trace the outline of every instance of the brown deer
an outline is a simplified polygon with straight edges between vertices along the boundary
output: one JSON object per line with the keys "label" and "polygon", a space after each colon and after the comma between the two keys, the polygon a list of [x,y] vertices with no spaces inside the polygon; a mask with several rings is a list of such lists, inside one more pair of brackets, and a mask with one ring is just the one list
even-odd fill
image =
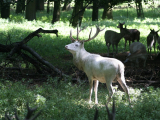
{"label": "brown deer", "polygon": [[[112,58],[104,57],[101,56],[96,54],[92,54],[86,51],[84,47],[84,43],[89,41],[93,39],[98,35],[100,31],[102,31],[97,25],[96,28],[96,32],[94,36],[92,38],[91,35],[91,31],[87,40],[79,40],[78,38],[78,34],[81,32],[79,31],[77,26],[77,37],[75,40],[72,36],[72,30],[70,33],[70,39],[74,42],[65,46],[66,50],[67,50],[72,53],[73,57],[73,62],[76,67],[81,70],[85,72],[87,76],[89,81],[90,89],[89,102],[91,102],[91,98],[93,87],[93,80],[95,84],[94,86],[95,96],[95,104],[98,104],[97,94],[99,81],[100,82],[102,83],[106,83],[107,88],[109,92],[109,96],[108,101],[109,102],[112,97],[113,93],[112,82],[113,80],[117,80],[120,84],[124,90],[127,94],[130,103],[129,92],[125,81],[124,72],[124,64],[120,61],[116,59]],[[91,30],[92,32],[92,29]]]}
{"label": "brown deer", "polygon": [[[132,41],[133,43],[136,39],[139,43],[140,37],[140,31],[136,29],[129,29],[127,30],[131,33],[124,36],[125,42],[125,49],[126,51],[126,46],[128,40],[129,42],[129,47]],[[119,21],[119,25],[116,27],[119,28],[123,27],[123,26],[125,23],[126,22],[120,23]],[[121,29],[120,28],[120,30],[121,30]]]}
{"label": "brown deer", "polygon": [[157,31],[156,31],[153,29],[154,30],[150,29],[150,32],[147,37],[147,41],[148,53],[151,54],[152,47],[154,47],[154,52],[156,52],[155,49],[156,42],[157,42],[159,37],[158,34],[159,30]]}
{"label": "brown deer", "polygon": [[[116,47],[116,53],[118,53],[118,44],[122,38],[126,35],[130,34],[130,32],[129,32],[127,28],[126,30],[126,25],[124,29],[123,26],[120,26],[120,33],[114,32],[116,31],[108,30],[105,32],[105,37],[104,35],[105,39],[106,45],[108,49],[108,57],[109,55],[109,51],[110,45],[112,45],[113,51],[114,52],[114,44]],[[113,55],[114,58],[114,53]]]}

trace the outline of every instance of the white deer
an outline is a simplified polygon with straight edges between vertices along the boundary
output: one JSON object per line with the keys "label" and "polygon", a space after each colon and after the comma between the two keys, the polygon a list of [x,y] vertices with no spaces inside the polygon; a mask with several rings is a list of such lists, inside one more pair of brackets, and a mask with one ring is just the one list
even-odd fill
{"label": "white deer", "polygon": [[93,86],[93,80],[94,82],[95,100],[95,104],[98,104],[97,93],[98,90],[97,90],[99,82],[99,81],[102,83],[106,83],[107,88],[109,92],[109,96],[108,101],[109,102],[112,97],[113,94],[112,81],[116,79],[120,84],[126,93],[127,93],[129,101],[130,103],[129,92],[125,82],[124,71],[124,64],[120,61],[116,59],[112,58],[104,57],[101,56],[96,54],[92,54],[86,51],[84,47],[84,42],[87,42],[95,38],[101,30],[100,29],[97,25],[96,27],[96,32],[94,36],[92,37],[91,38],[91,33],[92,29],[91,29],[88,40],[80,40],[78,39],[78,35],[81,30],[79,31],[77,26],[77,39],[74,39],[72,36],[72,31],[70,31],[70,39],[71,39],[73,43],[66,45],[65,47],[68,51],[72,53],[73,57],[73,62],[76,67],[85,72],[88,78],[90,87],[89,103],[91,102],[91,98]]}

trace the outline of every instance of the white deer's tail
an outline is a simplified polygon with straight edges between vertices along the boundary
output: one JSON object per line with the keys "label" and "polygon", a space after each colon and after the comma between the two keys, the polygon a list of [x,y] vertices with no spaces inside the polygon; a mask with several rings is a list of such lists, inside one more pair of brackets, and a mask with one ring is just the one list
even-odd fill
{"label": "white deer's tail", "polygon": [[124,67],[123,63],[119,63],[121,64],[118,64],[118,69],[117,73],[120,78],[124,76]]}
{"label": "white deer's tail", "polygon": [[131,103],[129,95],[129,91],[127,86],[126,83],[124,75],[124,67],[123,63],[121,64],[119,64],[118,67],[118,71],[119,73],[118,74],[119,78],[118,76],[117,80],[123,89],[127,94],[129,102],[130,103]]}

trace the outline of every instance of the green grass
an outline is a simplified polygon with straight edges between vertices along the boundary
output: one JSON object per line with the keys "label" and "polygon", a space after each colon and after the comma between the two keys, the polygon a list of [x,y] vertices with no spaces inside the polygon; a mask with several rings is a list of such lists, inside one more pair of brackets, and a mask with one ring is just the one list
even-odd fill
{"label": "green grass", "polygon": [[[42,109],[43,110],[41,114],[37,119],[42,120],[46,119],[49,120],[53,119],[60,120],[68,119],[70,120],[75,119],[73,120],[85,119],[83,120],[93,119],[95,111],[95,107],[94,102],[90,104],[86,101],[89,95],[89,89],[88,84],[71,84],[71,82],[67,82],[61,81],[60,83],[56,83],[58,78],[48,78],[47,82],[41,83],[31,84],[33,80],[28,80],[24,79],[20,82],[12,82],[1,78],[0,85],[0,97],[1,95],[0,104],[0,119],[4,119],[5,111],[11,116],[15,113],[13,112],[15,107],[18,111],[18,115],[22,118],[26,112],[26,103],[29,102],[31,107],[38,106],[38,110]],[[45,59],[51,63],[56,67],[62,70],[67,73],[71,70],[69,69],[74,69],[73,66],[71,53],[65,50],[64,46],[71,43],[69,36],[70,30],[72,29],[73,37],[76,37],[76,28],[73,28],[70,26],[68,20],[70,19],[72,11],[64,12],[61,13],[61,21],[51,25],[52,13],[46,15],[46,11],[42,12],[37,12],[37,21],[28,21],[24,19],[24,15],[18,14],[17,16],[12,10],[11,15],[9,20],[0,19],[0,40],[1,44],[7,44],[15,42],[20,41],[26,37],[30,33],[36,30],[41,27],[41,28],[50,30],[51,29],[57,29],[59,32],[59,38],[54,34],[41,34],[43,38],[39,38],[35,37],[26,44],[33,49]],[[160,119],[160,106],[159,102],[160,90],[159,88],[147,87],[149,88],[130,88],[130,94],[132,103],[132,107],[130,108],[127,100],[123,92],[119,91],[115,92],[114,96],[116,103],[116,120],[122,120],[126,119],[135,120],[150,120],[154,119],[156,120]],[[89,34],[90,29],[93,28],[92,36],[95,31],[95,25],[98,24],[102,28],[106,27],[106,31],[110,29],[119,32],[119,29],[115,26],[117,26],[118,22],[126,21],[127,28],[135,28],[141,31],[141,37],[140,41],[146,45],[146,38],[151,29],[158,30],[160,21],[158,8],[154,13],[152,9],[144,9],[145,19],[140,19],[136,18],[136,11],[132,7],[129,11],[129,15],[127,18],[127,9],[117,10],[113,10],[113,14],[114,20],[102,20],[101,17],[103,11],[99,10],[99,22],[91,22],[91,10],[86,10],[83,21],[82,26],[88,26],[86,30],[82,31],[80,34],[80,39],[87,39]],[[95,39],[85,44],[86,50],[92,53],[107,53],[107,48],[105,44],[104,35],[105,31],[102,31]],[[105,105],[107,98],[108,99],[106,86],[104,84],[100,84],[98,93],[99,103],[97,107],[99,111],[99,119],[103,120],[107,117],[107,113],[104,105]],[[121,40],[119,44],[119,52],[123,52],[124,46],[124,40]],[[7,54],[0,54],[1,62]],[[94,101],[94,94],[91,101]],[[109,108],[111,108],[111,104],[109,104]],[[6,40],[10,38],[10,41]],[[126,50],[129,50],[128,46]]]}
{"label": "green grass", "polygon": [[[1,104],[0,111],[0,119],[4,119],[4,113],[7,112],[10,116],[14,116],[14,110],[16,107],[19,118],[23,118],[26,114],[26,103],[29,102],[29,106],[33,108],[33,107],[38,106],[37,112],[42,109],[42,112],[38,118],[38,120],[45,120],[43,119],[52,120],[50,119],[62,120],[66,119],[71,120],[89,120],[94,118],[95,108],[97,107],[99,111],[99,120],[103,120],[107,118],[107,114],[105,106],[106,100],[108,98],[106,86],[104,84],[100,84],[98,94],[99,104],[97,105],[94,104],[94,93],[91,100],[93,101],[90,105],[87,101],[89,94],[89,86],[85,84],[71,84],[71,82],[67,82],[62,81],[57,84],[57,78],[53,79],[49,78],[46,83],[38,84],[30,84],[31,81],[25,82],[11,82],[6,80],[2,83],[1,81],[0,85],[1,89],[0,94],[1,98],[0,103]],[[130,88],[130,95],[132,102],[132,107],[130,107],[127,99],[124,92],[117,90],[114,95],[114,97],[116,104],[116,120],[128,119],[133,120],[149,120],[153,119],[157,120],[160,119],[160,114],[159,116],[160,108],[159,104],[160,100],[159,98],[160,94],[160,89],[158,88],[156,89],[152,87],[148,87],[146,88],[136,89]],[[112,102],[109,103],[109,109],[112,105]]]}

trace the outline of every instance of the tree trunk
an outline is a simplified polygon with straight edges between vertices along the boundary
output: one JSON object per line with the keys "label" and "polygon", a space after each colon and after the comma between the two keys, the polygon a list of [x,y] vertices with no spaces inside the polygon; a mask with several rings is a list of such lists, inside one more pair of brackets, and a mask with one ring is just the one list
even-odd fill
{"label": "tree trunk", "polygon": [[113,19],[112,11],[111,4],[110,3],[106,3],[106,5],[104,5],[104,10],[102,15],[102,19],[106,19],[107,16],[107,19]]}
{"label": "tree trunk", "polygon": [[44,0],[36,0],[36,9],[39,10],[44,10]]}
{"label": "tree trunk", "polygon": [[1,7],[1,18],[5,18],[5,19],[9,18],[10,12],[10,3],[3,3]]}
{"label": "tree trunk", "polygon": [[65,11],[70,9],[70,2],[72,1],[68,0],[65,0],[64,5],[62,8],[62,11]]}
{"label": "tree trunk", "polygon": [[[36,69],[39,74],[43,74],[48,76],[49,75],[58,74],[62,77],[63,75],[64,79],[65,79],[69,77],[69,76],[65,74],[50,63],[42,58],[42,57],[31,48],[29,46],[25,45],[28,42],[33,38],[37,36],[38,37],[43,37],[39,34],[42,33],[54,33],[58,38],[58,30],[45,30],[41,28],[40,28],[35,31],[31,33],[21,41],[20,42],[16,42],[9,45],[6,45],[0,44],[0,52],[2,52],[8,54],[6,58],[3,59],[8,60],[9,60],[10,64],[12,62],[19,62],[18,59],[21,58],[25,61],[26,61],[32,64]],[[16,55],[16,59],[15,57]],[[5,64],[4,66],[6,66]]]}
{"label": "tree trunk", "polygon": [[137,16],[138,18],[143,17],[144,19],[144,15],[142,5],[142,0],[136,0],[135,2],[136,6]]}
{"label": "tree trunk", "polygon": [[49,14],[50,9],[49,5],[50,7],[50,1],[48,0],[47,3],[47,13]]}
{"label": "tree trunk", "polygon": [[[27,20],[31,21],[35,19],[36,20],[36,0],[32,0],[31,2],[30,0],[27,0],[27,6],[26,6],[26,14],[25,14],[25,19],[27,19]],[[29,1],[30,1],[30,2]],[[29,2],[29,3],[28,3]]]}
{"label": "tree trunk", "polygon": [[98,12],[99,0],[93,0],[93,6],[92,17],[92,21],[98,21]]}
{"label": "tree trunk", "polygon": [[[85,10],[84,10],[80,12],[79,12],[83,4],[83,1],[77,0],[75,0],[75,6],[72,13],[72,17],[70,22],[74,28],[75,27],[76,27],[79,22],[79,20],[82,20],[83,14]],[[81,14],[81,12],[82,12],[82,13]],[[80,23],[81,25],[81,22]]]}
{"label": "tree trunk", "polygon": [[53,15],[52,24],[53,24],[58,21],[60,20],[60,0],[56,0],[54,3],[54,10]]}
{"label": "tree trunk", "polygon": [[80,9],[82,10],[79,15],[79,26],[81,26],[83,17],[85,10],[84,8],[82,11],[83,6],[83,2],[81,2],[80,5]]}
{"label": "tree trunk", "polygon": [[16,14],[21,13],[25,10],[25,0],[18,0],[16,7]]}

